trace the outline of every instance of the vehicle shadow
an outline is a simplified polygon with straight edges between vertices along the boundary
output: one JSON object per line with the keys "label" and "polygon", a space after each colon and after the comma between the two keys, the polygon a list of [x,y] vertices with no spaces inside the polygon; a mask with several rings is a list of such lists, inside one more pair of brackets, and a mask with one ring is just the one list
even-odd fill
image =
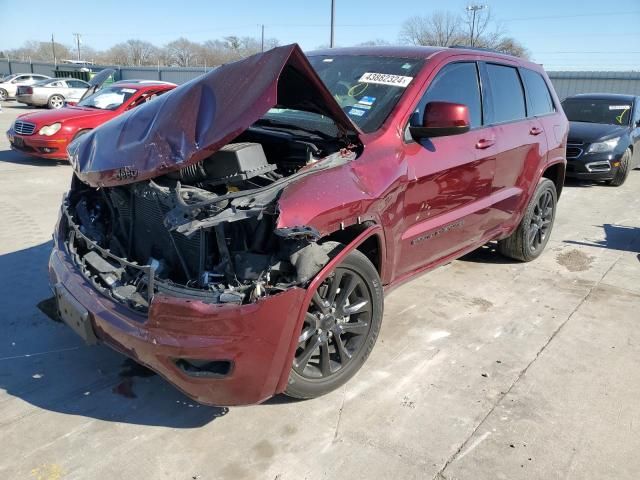
{"label": "vehicle shadow", "polygon": [[517,263],[517,262],[501,254],[497,250],[497,242],[491,242],[457,259],[461,261],[477,263],[496,264],[506,264]]}
{"label": "vehicle shadow", "polygon": [[22,421],[32,415],[34,410],[23,407],[9,407],[16,398],[39,409],[113,422],[181,428],[197,428],[227,414],[228,408],[209,407],[198,404],[184,395],[157,375],[104,346],[88,347],[66,325],[48,318],[38,307],[51,315],[52,300],[41,302],[52,297],[48,284],[47,261],[53,244],[49,241],[26,249],[0,255],[0,311],[2,315],[0,326],[0,400],[4,407],[0,416],[0,424]]}
{"label": "vehicle shadow", "polygon": [[52,167],[69,166],[69,161],[46,159],[31,156],[12,150],[0,150],[0,163],[7,163],[25,165],[33,166]]}
{"label": "vehicle shadow", "polygon": [[11,109],[24,110],[33,110],[39,108],[34,106],[19,103],[14,100],[5,101],[1,104],[3,108]]}
{"label": "vehicle shadow", "polygon": [[571,188],[587,188],[597,186],[606,186],[605,182],[597,182],[589,180],[580,179],[572,178],[565,178],[564,186]]}
{"label": "vehicle shadow", "polygon": [[604,224],[600,226],[604,230],[605,236],[604,240],[591,242],[585,241],[565,240],[564,243],[610,249],[635,253],[640,253],[640,228],[621,225]]}

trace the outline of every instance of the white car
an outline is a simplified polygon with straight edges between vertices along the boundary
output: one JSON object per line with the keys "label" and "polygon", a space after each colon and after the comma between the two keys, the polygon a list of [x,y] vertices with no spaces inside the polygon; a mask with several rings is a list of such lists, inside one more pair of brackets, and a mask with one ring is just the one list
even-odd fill
{"label": "white car", "polygon": [[16,101],[33,106],[46,106],[52,109],[62,108],[66,102],[78,102],[90,86],[87,82],[78,79],[70,78],[55,78],[41,81],[30,86],[18,86],[16,94]]}
{"label": "white car", "polygon": [[50,79],[51,77],[39,74],[23,73],[25,74],[13,74],[3,78],[0,84],[0,101],[15,97],[18,86],[25,85],[31,85],[42,80]]}

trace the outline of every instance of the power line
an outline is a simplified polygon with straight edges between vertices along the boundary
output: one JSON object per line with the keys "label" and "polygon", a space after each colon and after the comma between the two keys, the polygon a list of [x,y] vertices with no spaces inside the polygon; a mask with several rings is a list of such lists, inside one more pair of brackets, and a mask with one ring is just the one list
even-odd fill
{"label": "power line", "polygon": [[614,16],[631,15],[640,14],[640,11],[629,11],[625,12],[614,12],[592,13],[561,15],[536,16],[530,17],[523,17],[513,18],[499,19],[506,22],[517,21],[542,20],[586,17]]}

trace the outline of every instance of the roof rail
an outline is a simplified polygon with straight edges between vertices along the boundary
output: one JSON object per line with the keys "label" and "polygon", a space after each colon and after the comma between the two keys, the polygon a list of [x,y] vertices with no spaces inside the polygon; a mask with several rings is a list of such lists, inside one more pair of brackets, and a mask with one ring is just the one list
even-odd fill
{"label": "roof rail", "polygon": [[515,55],[490,48],[460,45],[452,45],[447,48],[462,49],[472,50],[479,51],[495,53],[507,56],[516,57]]}

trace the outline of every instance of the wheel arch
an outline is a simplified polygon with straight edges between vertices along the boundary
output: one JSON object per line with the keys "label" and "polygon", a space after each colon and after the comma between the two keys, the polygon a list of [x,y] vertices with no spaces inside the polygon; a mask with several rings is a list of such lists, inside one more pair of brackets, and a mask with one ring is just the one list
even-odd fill
{"label": "wheel arch", "polygon": [[553,182],[555,186],[558,200],[559,199],[564,185],[566,170],[566,165],[562,162],[557,162],[546,167],[546,168],[542,173],[541,178],[547,178]]}
{"label": "wheel arch", "polygon": [[368,231],[370,232],[365,239],[357,244],[355,248],[365,255],[369,259],[376,269],[380,277],[383,278],[384,269],[386,254],[385,256],[384,239],[382,229],[378,228],[371,229],[371,227],[377,227],[376,223],[372,221],[366,221],[361,223],[352,225],[334,232],[322,238],[321,242],[330,241],[334,241],[343,244],[346,248],[357,239],[363,232]]}
{"label": "wheel arch", "polygon": [[[299,307],[298,319],[293,330],[294,334],[290,340],[287,354],[284,358],[284,363],[281,370],[280,378],[277,384],[274,394],[282,393],[286,388],[289,376],[290,369],[298,342],[297,332],[301,329],[304,317],[312,298],[313,294],[318,287],[343,260],[348,254],[362,245],[369,239],[375,236],[381,242],[380,245],[384,249],[384,238],[382,234],[382,227],[374,223],[367,225],[367,222],[360,224],[365,227],[334,257],[325,265],[319,273],[315,276],[306,289],[305,295]],[[331,234],[323,237],[322,241],[334,241],[332,236],[337,235],[337,231]],[[356,229],[345,229],[340,231],[349,230],[349,234],[359,231]]]}

